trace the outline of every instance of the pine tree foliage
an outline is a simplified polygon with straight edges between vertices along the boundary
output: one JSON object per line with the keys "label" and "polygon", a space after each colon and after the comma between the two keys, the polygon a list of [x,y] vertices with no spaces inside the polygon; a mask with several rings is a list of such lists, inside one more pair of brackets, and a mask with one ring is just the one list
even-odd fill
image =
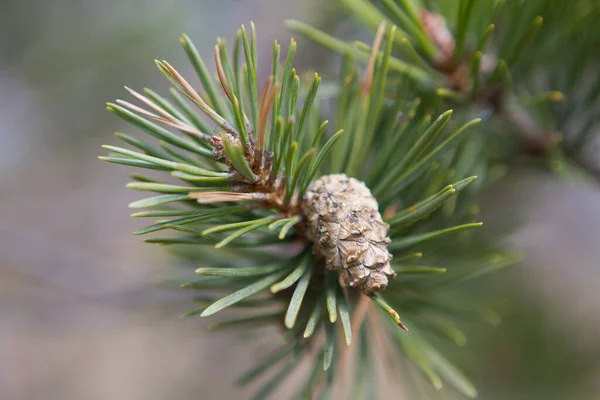
{"label": "pine tree foliage", "polygon": [[[396,89],[420,94],[425,106],[441,110],[451,107],[468,116],[479,116],[486,120],[482,130],[486,133],[489,157],[495,161],[510,162],[516,146],[529,156],[540,157],[554,169],[567,173],[581,171],[600,181],[600,167],[589,150],[596,141],[594,133],[597,129],[599,92],[595,74],[598,64],[598,53],[590,50],[598,47],[598,29],[593,22],[600,16],[600,5],[594,0],[563,1],[559,0],[454,0],[442,1],[384,0],[373,2],[366,0],[339,0],[349,15],[366,28],[373,30],[383,21],[397,25],[395,57],[390,63],[390,73],[400,77],[401,85],[390,79]],[[287,24],[289,28],[340,54],[351,52],[363,61],[369,46],[360,42],[346,42],[298,21],[289,20]]]}
{"label": "pine tree foliage", "polygon": [[[599,11],[594,2],[579,0],[572,8],[555,1],[436,1],[383,0],[375,4],[365,0],[339,0],[356,20],[374,32],[373,43],[346,42],[300,22],[288,21],[288,27],[341,55],[342,61],[332,98],[319,96],[320,76],[306,76],[292,68],[297,44],[292,40],[286,50],[275,41],[268,79],[260,86],[255,28],[238,30],[231,51],[222,38],[214,48],[215,78],[187,35],[180,41],[198,77],[183,77],[168,61],[156,61],[158,68],[173,85],[167,98],[149,89],[137,92],[127,88],[132,99],[108,103],[108,109],[157,141],[116,133],[129,147],[104,146],[109,152],[104,161],[149,170],[150,175],[133,174],[129,188],[152,194],[129,205],[138,211],[131,216],[156,220],[134,234],[153,236],[144,241],[170,247],[198,266],[196,278],[181,287],[200,293],[195,299],[202,304],[185,315],[209,317],[227,308],[234,317],[216,322],[210,328],[238,330],[276,324],[283,330],[283,342],[237,381],[244,386],[272,372],[255,397],[266,398],[297,368],[300,359],[310,358],[315,366],[299,394],[301,398],[328,397],[349,353],[344,348],[351,344],[355,379],[346,383],[359,399],[377,391],[377,380],[371,377],[382,336],[393,359],[410,359],[437,390],[448,384],[467,397],[476,397],[474,385],[434,346],[441,337],[463,347],[466,342],[459,320],[477,318],[497,325],[501,317],[492,310],[480,308],[474,299],[462,304],[445,295],[462,283],[513,264],[518,258],[477,244],[477,194],[489,178],[506,131],[516,133],[529,153],[542,155],[553,161],[575,161],[588,142],[597,117],[592,114],[562,143],[556,133],[582,114],[576,103],[598,102],[600,90],[584,83],[597,61],[591,54],[578,63],[571,58],[580,53],[568,41]],[[348,283],[318,244],[322,226],[311,223],[313,183],[338,176],[341,182],[363,181],[379,226],[391,257],[389,282],[373,291]],[[532,71],[558,50],[569,59],[535,76]],[[370,224],[331,243],[341,247],[347,238],[367,241]],[[542,29],[542,20],[566,27],[560,32]],[[346,186],[328,196],[344,204]],[[572,94],[578,101],[562,106],[563,93]],[[582,49],[598,40],[586,37]],[[342,218],[335,225],[350,230]],[[564,81],[580,70],[579,77]]]}

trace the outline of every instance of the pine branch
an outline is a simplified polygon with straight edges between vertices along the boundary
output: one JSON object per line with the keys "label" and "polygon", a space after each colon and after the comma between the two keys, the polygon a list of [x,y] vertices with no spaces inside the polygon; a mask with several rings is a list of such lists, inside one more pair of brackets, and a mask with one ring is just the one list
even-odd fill
{"label": "pine branch", "polygon": [[[294,368],[293,357],[313,357],[320,370],[308,379],[304,393],[330,392],[340,360],[339,336],[347,346],[358,340],[361,347],[358,365],[370,365],[367,359],[374,349],[365,327],[374,320],[375,307],[362,306],[366,300],[380,307],[395,324],[380,323],[378,328],[395,348],[417,364],[439,387],[443,378],[469,397],[475,393],[468,381],[420,335],[406,339],[401,335],[414,335],[420,325],[437,327],[438,334],[460,341],[460,329],[451,322],[440,323],[440,316],[458,311],[431,304],[441,290],[435,287],[440,275],[453,272],[436,260],[469,257],[469,229],[480,227],[472,212],[477,186],[473,171],[486,172],[487,165],[480,162],[469,135],[480,119],[454,121],[449,110],[431,123],[431,112],[419,99],[388,96],[394,74],[399,72],[430,89],[443,73],[432,74],[395,58],[393,53],[400,31],[383,21],[380,12],[370,8],[369,23],[378,22],[374,46],[349,45],[301,25],[301,29],[346,55],[340,78],[343,88],[330,100],[319,97],[320,76],[315,74],[307,81],[292,66],[297,44],[292,39],[284,63],[280,65],[281,46],[274,42],[272,73],[262,87],[257,81],[258,60],[255,28],[238,30],[231,54],[221,38],[213,50],[217,80],[211,80],[206,65],[186,35],[180,41],[204,88],[199,91],[167,61],[156,61],[158,68],[172,84],[173,103],[147,88],[142,92],[126,89],[139,105],[121,100],[109,104],[109,110],[159,141],[160,147],[124,133],[116,136],[139,151],[104,145],[110,156],[100,158],[108,162],[150,170],[166,179],[136,175],[128,188],[159,194],[130,203],[131,208],[148,208],[132,216],[159,219],[134,234],[143,235],[159,232],[167,236],[145,239],[149,243],[187,248],[186,252],[196,263],[208,263],[194,270],[201,278],[182,284],[186,290],[200,291],[199,301],[211,303],[185,315],[206,317],[236,307],[244,315],[212,325],[211,329],[244,329],[276,324],[286,330],[283,347],[266,360],[279,368],[274,377],[259,390],[257,397],[267,396]],[[388,4],[397,18],[411,25],[404,30],[421,39],[413,49],[430,54],[427,60],[439,63],[440,52],[431,50],[437,39],[425,35],[428,27],[409,2],[400,2],[398,7]],[[472,275],[483,261],[477,259],[442,285],[445,290]],[[246,384],[271,366],[260,363],[239,380]],[[320,115],[338,109],[338,115],[329,115],[336,129],[328,130]],[[368,62],[364,74],[359,74],[354,59]],[[357,0],[347,3],[362,9],[364,4]],[[316,356],[306,350],[315,346]],[[216,124],[216,132],[207,133]]]}
{"label": "pine branch", "polygon": [[[377,23],[384,21],[398,24],[397,32],[400,36],[396,47],[401,56],[391,58],[390,70],[419,83],[417,90],[423,98],[431,99],[427,106],[438,107],[440,102],[478,114],[484,109],[487,115],[505,127],[503,134],[512,136],[521,142],[524,153],[550,161],[566,158],[567,162],[578,165],[597,179],[600,168],[576,151],[561,142],[561,136],[572,136],[576,133],[562,132],[559,126],[549,126],[546,121],[556,119],[551,115],[565,98],[562,92],[568,91],[574,97],[578,97],[583,88],[574,79],[587,69],[594,70],[597,60],[588,50],[598,45],[593,32],[580,32],[585,27],[594,26],[594,18],[600,17],[600,6],[583,0],[568,5],[559,1],[530,1],[525,8],[517,2],[488,2],[481,4],[468,0],[460,1],[453,27],[444,13],[451,11],[446,7],[438,7],[443,13],[431,12],[423,6],[415,8],[408,2],[383,1],[381,10],[366,0],[339,0],[349,14],[367,28],[374,29]],[[534,96],[537,100],[525,106],[515,107],[516,103],[526,103],[516,90],[525,85],[529,85],[531,69],[545,61],[557,75],[554,82],[566,76],[573,77],[559,93],[554,86]],[[295,21],[287,21],[287,27],[340,54],[351,52],[358,60],[367,61],[365,52],[370,48],[344,42],[316,29]],[[576,134],[585,137],[593,135],[593,121]],[[597,89],[583,106],[592,104],[598,93]],[[571,42],[580,42],[583,35],[586,41],[575,49]],[[543,29],[544,20],[550,21],[551,29]],[[432,84],[439,99],[431,97]],[[540,105],[550,110],[540,115]],[[557,54],[563,53],[562,62],[557,62]],[[390,90],[407,90],[402,87],[391,87]],[[596,112],[591,121],[599,120]],[[563,128],[574,129],[563,122]]]}

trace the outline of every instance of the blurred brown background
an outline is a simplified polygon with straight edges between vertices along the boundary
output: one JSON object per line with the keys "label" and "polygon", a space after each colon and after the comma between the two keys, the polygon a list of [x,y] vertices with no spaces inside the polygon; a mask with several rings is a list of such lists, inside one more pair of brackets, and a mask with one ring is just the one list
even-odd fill
{"label": "blurred brown background", "polygon": [[[246,369],[260,342],[238,341],[205,332],[206,321],[179,319],[179,314],[191,308],[189,294],[157,284],[180,273],[168,254],[129,234],[144,222],[130,219],[127,204],[140,196],[124,188],[128,170],[99,162],[100,144],[115,144],[112,132],[129,128],[104,110],[104,102],[124,96],[123,85],[161,89],[168,87],[152,63],[155,58],[166,59],[190,73],[177,39],[185,31],[209,60],[215,37],[231,38],[240,23],[257,23],[261,48],[268,49],[275,36],[284,44],[290,36],[281,25],[284,18],[291,17],[324,25],[341,18],[337,8],[319,1],[265,0],[109,0],[97,1],[49,0],[2,0],[0,6],[0,399],[244,399],[251,393],[231,386],[233,379]],[[546,398],[599,399],[600,307],[600,189],[585,184],[564,182],[540,170],[522,170],[510,174],[487,193],[481,208],[488,231],[501,230],[507,217],[523,219],[519,229],[501,240],[525,253],[524,266],[490,278],[491,292],[513,296],[518,305],[500,328],[473,327],[471,346],[464,350],[480,369],[472,371],[485,399]],[[316,66],[318,49],[307,45],[298,55],[299,67]]]}

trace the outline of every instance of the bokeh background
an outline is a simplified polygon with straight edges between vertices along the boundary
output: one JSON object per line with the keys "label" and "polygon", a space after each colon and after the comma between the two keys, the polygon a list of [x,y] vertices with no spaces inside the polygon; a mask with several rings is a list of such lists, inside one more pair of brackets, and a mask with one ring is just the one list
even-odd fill
{"label": "bokeh background", "polygon": [[[154,66],[154,58],[167,59],[187,73],[185,56],[178,43],[179,34],[186,31],[208,60],[216,36],[231,38],[240,23],[257,23],[261,49],[268,48],[275,37],[285,44],[290,36],[281,22],[291,16],[343,34],[361,35],[351,30],[333,2],[277,0],[1,0],[0,9],[0,400],[43,399],[248,399],[253,388],[241,390],[230,383],[249,366],[263,342],[277,339],[273,331],[252,342],[206,332],[206,322],[198,319],[182,320],[178,315],[190,308],[190,294],[164,283],[181,272],[167,253],[129,234],[144,222],[130,219],[126,205],[137,196],[124,188],[128,170],[99,162],[100,144],[114,144],[113,132],[130,128],[105,111],[105,102],[125,95],[122,87],[166,89],[166,83]],[[481,207],[486,229],[507,247],[524,252],[523,264],[487,278],[471,288],[483,301],[500,302],[506,318],[499,328],[478,324],[468,327],[470,342],[466,349],[447,349],[456,356],[480,389],[482,399],[600,399],[600,189],[593,184],[561,180],[547,171],[523,164],[486,191]],[[296,64],[301,70],[336,63],[321,50],[301,40]],[[389,389],[385,398],[420,398],[415,390]]]}

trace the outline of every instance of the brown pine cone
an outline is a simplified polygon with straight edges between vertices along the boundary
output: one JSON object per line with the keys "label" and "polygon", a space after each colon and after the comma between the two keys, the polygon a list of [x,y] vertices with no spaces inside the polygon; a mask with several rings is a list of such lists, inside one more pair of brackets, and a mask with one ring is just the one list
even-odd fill
{"label": "brown pine cone", "polygon": [[339,284],[356,288],[363,293],[369,293],[385,290],[389,277],[394,278],[395,274],[390,265],[392,255],[386,250],[390,239],[387,235],[389,227],[383,220],[378,210],[378,203],[364,183],[343,174],[333,174],[321,177],[310,185],[303,199],[303,210],[308,224],[307,235],[315,244],[315,251],[323,256],[329,269],[339,271]]}

